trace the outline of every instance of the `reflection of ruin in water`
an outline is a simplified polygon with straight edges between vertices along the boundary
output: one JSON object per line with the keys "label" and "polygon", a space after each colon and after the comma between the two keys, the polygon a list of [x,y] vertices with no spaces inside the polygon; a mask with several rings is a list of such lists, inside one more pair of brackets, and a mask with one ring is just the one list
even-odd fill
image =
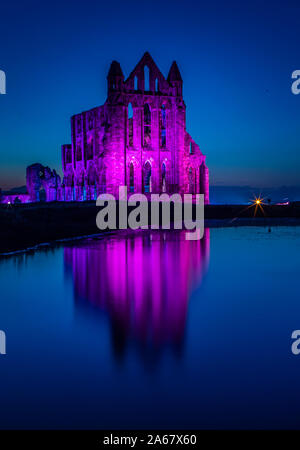
{"label": "reflection of ruin in water", "polygon": [[134,233],[130,235],[108,237],[102,240],[91,240],[85,241],[75,247],[65,247],[64,253],[66,272],[72,274],[77,306],[91,305],[108,314],[112,332],[113,345],[116,357],[121,357],[130,343],[134,343],[144,356],[157,357],[163,348],[169,345],[179,354],[183,345],[188,303],[191,293],[200,283],[208,265],[209,257],[209,230],[206,230],[203,238],[198,241],[185,241],[185,232],[146,232]]}

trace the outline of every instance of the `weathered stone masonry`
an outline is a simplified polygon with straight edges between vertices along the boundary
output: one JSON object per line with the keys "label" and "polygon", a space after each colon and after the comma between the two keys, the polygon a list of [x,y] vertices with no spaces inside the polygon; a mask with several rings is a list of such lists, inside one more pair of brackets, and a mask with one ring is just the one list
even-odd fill
{"label": "weathered stone masonry", "polygon": [[64,177],[62,185],[62,201],[95,199],[100,193],[106,192],[118,196],[119,185],[128,186],[128,193],[204,193],[205,203],[209,203],[209,175],[204,156],[198,146],[186,130],[186,108],[182,95],[182,80],[176,61],[172,65],[166,80],[148,52],[146,53],[125,81],[120,64],[116,60],[112,62],[107,78],[108,88],[107,99],[104,105],[75,115],[71,119],[71,144],[62,146],[62,162]]}

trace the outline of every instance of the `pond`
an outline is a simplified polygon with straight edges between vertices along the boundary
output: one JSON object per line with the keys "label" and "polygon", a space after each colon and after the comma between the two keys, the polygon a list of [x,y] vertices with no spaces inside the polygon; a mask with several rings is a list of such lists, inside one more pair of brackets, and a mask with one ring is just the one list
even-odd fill
{"label": "pond", "polygon": [[268,428],[300,428],[300,356],[293,355],[291,333],[300,328],[299,276],[300,227],[237,227],[207,229],[201,241],[187,241],[183,232],[142,231],[88,239],[0,259],[0,329],[6,333],[6,355],[0,355],[0,428],[54,428],[143,429]]}

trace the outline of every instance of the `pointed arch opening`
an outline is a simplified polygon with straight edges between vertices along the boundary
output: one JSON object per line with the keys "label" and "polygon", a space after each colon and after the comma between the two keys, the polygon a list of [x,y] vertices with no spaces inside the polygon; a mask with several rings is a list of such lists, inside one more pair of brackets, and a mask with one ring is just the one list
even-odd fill
{"label": "pointed arch opening", "polygon": [[65,157],[65,163],[68,164],[72,163],[72,152],[71,148],[67,148],[66,150]]}
{"label": "pointed arch opening", "polygon": [[79,144],[77,144],[76,149],[76,161],[81,161],[82,159],[81,145]]}
{"label": "pointed arch opening", "polygon": [[143,175],[143,181],[144,193],[151,193],[152,191],[151,171],[151,165],[149,161],[147,161],[144,166]]}
{"label": "pointed arch opening", "polygon": [[130,193],[134,193],[134,167],[133,163],[130,163],[129,172],[129,191]]}
{"label": "pointed arch opening", "polygon": [[155,92],[158,92],[159,90],[158,78],[156,78],[155,81]]}
{"label": "pointed arch opening", "polygon": [[86,201],[87,199],[87,190],[86,181],[84,180],[82,188],[82,201]]}
{"label": "pointed arch opening", "polygon": [[146,91],[150,91],[150,71],[148,66],[144,66],[144,90]]}
{"label": "pointed arch opening", "polygon": [[37,192],[37,201],[40,202],[46,202],[47,198],[46,191],[43,185],[42,184]]}
{"label": "pointed arch opening", "polygon": [[201,194],[205,194],[205,167],[204,163],[202,163],[199,168],[199,193]]}
{"label": "pointed arch opening", "polygon": [[131,103],[129,103],[128,108],[128,144],[129,146],[133,146],[133,108]]}
{"label": "pointed arch opening", "polygon": [[160,119],[160,144],[162,148],[165,148],[166,146],[166,112],[165,105],[162,105],[161,110]]}
{"label": "pointed arch opening", "polygon": [[188,192],[189,194],[193,194],[194,189],[194,185],[193,172],[192,168],[190,167],[188,171]]}
{"label": "pointed arch opening", "polygon": [[134,90],[138,90],[138,78],[136,75],[134,78]]}
{"label": "pointed arch opening", "polygon": [[151,113],[150,108],[148,104],[145,104],[144,107],[144,147],[149,147],[151,143]]}
{"label": "pointed arch opening", "polygon": [[161,189],[164,194],[166,191],[166,166],[164,162],[162,165],[162,185]]}
{"label": "pointed arch opening", "polygon": [[132,103],[129,103],[128,106],[128,119],[134,118],[133,117],[133,110]]}
{"label": "pointed arch opening", "polygon": [[93,159],[94,140],[92,139],[87,143],[86,154],[86,160],[90,160]]}

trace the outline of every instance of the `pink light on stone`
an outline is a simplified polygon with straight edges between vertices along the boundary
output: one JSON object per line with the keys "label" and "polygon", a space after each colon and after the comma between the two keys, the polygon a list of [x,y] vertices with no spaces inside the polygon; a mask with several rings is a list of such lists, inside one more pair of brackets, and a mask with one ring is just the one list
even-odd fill
{"label": "pink light on stone", "polygon": [[203,239],[198,241],[185,241],[184,232],[145,232],[121,238],[115,237],[108,240],[88,241],[80,246],[65,248],[64,255],[66,269],[72,274],[75,294],[75,298],[84,300],[109,316],[111,326],[121,328],[127,337],[144,344],[151,342],[155,348],[170,343],[176,345],[180,343],[184,335],[188,304],[191,293],[200,283],[207,269],[209,261],[209,230],[206,230]]}
{"label": "pink light on stone", "polygon": [[[147,51],[126,80],[118,62],[112,62],[107,78],[108,91],[106,101],[103,105],[73,116],[71,120],[71,144],[62,145],[62,162],[64,177],[62,185],[62,199],[82,201],[85,188],[87,200],[94,198],[94,191],[98,195],[105,192],[118,196],[119,186],[128,186],[128,193],[163,193],[202,193],[205,197],[205,204],[209,203],[209,173],[205,161],[206,157],[186,130],[186,108],[182,94],[183,82],[176,61],[172,64],[167,78],[162,74]],[[145,86],[145,67],[148,67],[147,90]],[[165,178],[163,183],[161,174],[163,164],[165,164]]]}
{"label": "pink light on stone", "polygon": [[[183,81],[176,62],[172,63],[167,78],[163,75],[148,52],[146,52],[126,80],[118,62],[113,61],[107,76],[107,99],[103,105],[75,115],[71,119],[71,144],[61,145],[63,179],[62,183],[56,171],[37,163],[27,167],[26,179],[29,202],[46,201],[78,201],[93,200],[101,194],[106,192],[118,197],[119,186],[127,186],[129,193],[175,193],[204,194],[205,205],[209,203],[209,174],[205,156],[186,129],[186,107],[182,96]],[[145,67],[147,75],[147,80],[145,88]]]}
{"label": "pink light on stone", "polygon": [[28,194],[9,194],[7,195],[2,195],[0,201],[1,199],[0,203],[9,205],[21,203],[26,203],[30,202],[30,198]]}

